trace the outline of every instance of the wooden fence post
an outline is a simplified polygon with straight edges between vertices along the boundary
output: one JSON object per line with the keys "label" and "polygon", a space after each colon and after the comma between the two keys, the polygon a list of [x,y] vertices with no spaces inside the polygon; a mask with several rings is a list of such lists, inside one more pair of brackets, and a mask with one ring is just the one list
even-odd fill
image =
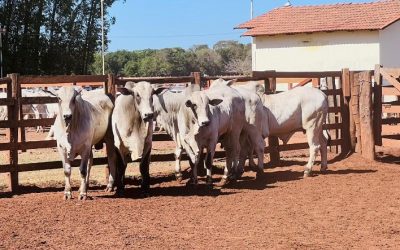
{"label": "wooden fence post", "polygon": [[115,87],[116,81],[115,76],[112,74],[108,74],[107,82],[106,83],[105,89],[107,92],[105,93],[111,94],[115,99],[116,93],[116,85]]}
{"label": "wooden fence post", "polygon": [[350,91],[350,73],[348,68],[346,68],[342,70],[341,82],[342,88],[341,108],[342,118],[341,139],[342,137],[342,151],[341,153],[345,155],[349,153],[350,152],[351,144],[350,129],[351,125],[350,122],[350,118],[349,101],[351,92]]}
{"label": "wooden fence post", "polygon": [[374,79],[375,84],[374,85],[374,93],[373,104],[374,110],[373,114],[374,128],[375,144],[381,146],[382,146],[382,77],[380,72],[381,64],[380,66],[379,64],[375,66]]}
{"label": "wooden fence post", "polygon": [[[278,137],[274,136],[269,136],[268,138],[268,142],[270,157],[270,161],[272,165],[276,165],[279,164],[280,160],[279,141]],[[269,78],[265,79],[265,94],[272,94],[276,92],[276,78],[272,77],[274,78]]]}
{"label": "wooden fence post", "polygon": [[372,74],[369,70],[364,72],[360,73],[360,102],[359,106],[360,114],[361,141],[362,146],[361,147],[362,156],[367,159],[371,160],[375,160],[375,148],[373,124],[373,116],[372,112],[373,108],[372,103],[372,85],[371,80]]}
{"label": "wooden fence post", "polygon": [[[20,127],[20,138],[22,143],[25,143],[26,141],[26,127]],[[19,120],[24,120],[23,105],[19,105]],[[22,96],[22,90],[21,86],[18,86],[17,92],[18,98],[19,100]],[[28,150],[24,149],[23,148],[22,152],[26,152]],[[29,115],[28,118],[29,120]]]}
{"label": "wooden fence post", "polygon": [[18,93],[20,92],[19,88],[18,79],[18,74],[9,74],[8,77],[10,77],[12,81],[11,84],[11,89],[8,89],[8,93],[7,97],[15,99],[14,105],[8,107],[8,120],[12,123],[10,127],[10,141],[11,145],[9,153],[9,163],[12,169],[10,173],[8,173],[8,186],[10,191],[13,192],[17,191],[18,185],[18,128],[18,120],[19,113],[20,101]]}
{"label": "wooden fence post", "polygon": [[191,75],[194,78],[192,82],[190,83],[195,84],[196,84],[200,86],[200,88],[202,88],[201,83],[201,73],[199,72],[192,72]]}
{"label": "wooden fence post", "polygon": [[355,128],[355,138],[356,136],[355,152],[360,153],[361,153],[361,139],[360,118],[359,111],[360,113],[359,107],[360,91],[360,87],[361,73],[358,73],[354,75],[354,79],[352,88],[351,93],[352,97],[351,95],[352,106],[351,104],[352,111],[352,115],[354,120]]}
{"label": "wooden fence post", "polygon": [[351,148],[350,148],[352,152],[356,152],[356,146],[357,142],[356,129],[355,119],[353,107],[354,99],[352,96],[353,96],[353,92],[355,77],[354,71],[351,71],[350,74],[349,79],[350,91],[349,110],[349,126],[350,140],[350,144]]}

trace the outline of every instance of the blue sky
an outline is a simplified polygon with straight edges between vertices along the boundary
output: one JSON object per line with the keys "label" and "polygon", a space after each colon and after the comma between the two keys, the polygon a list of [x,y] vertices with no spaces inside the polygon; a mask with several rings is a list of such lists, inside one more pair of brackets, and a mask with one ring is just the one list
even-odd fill
{"label": "blue sky", "polygon": [[[245,43],[250,42],[250,38],[240,37],[244,30],[233,30],[235,26],[250,19],[250,0],[126,0],[125,4],[120,0],[110,8],[110,14],[116,18],[116,24],[112,26],[109,35],[110,42],[108,51],[124,50],[137,50],[149,48],[155,49],[176,47],[189,48],[194,45],[203,44],[208,44],[210,47],[218,41],[223,40],[236,40]],[[254,16],[258,16],[274,8],[283,6],[287,0],[253,0],[254,4]],[[297,0],[290,0],[294,6],[305,5],[319,5],[319,4],[371,2],[370,0],[317,0],[313,1]]]}

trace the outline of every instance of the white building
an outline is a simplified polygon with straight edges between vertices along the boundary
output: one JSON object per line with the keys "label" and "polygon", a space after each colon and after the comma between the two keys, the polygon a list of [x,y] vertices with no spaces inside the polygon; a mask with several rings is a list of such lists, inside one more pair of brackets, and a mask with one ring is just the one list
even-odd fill
{"label": "white building", "polygon": [[380,64],[386,67],[400,67],[400,0],[387,0],[370,3],[322,5],[316,6],[290,6],[277,8],[270,11],[236,27],[240,29],[247,29],[243,36],[253,36],[252,53],[252,70],[257,71],[269,70],[284,71],[338,71],[345,67],[351,70],[369,70],[374,69],[375,64]]}

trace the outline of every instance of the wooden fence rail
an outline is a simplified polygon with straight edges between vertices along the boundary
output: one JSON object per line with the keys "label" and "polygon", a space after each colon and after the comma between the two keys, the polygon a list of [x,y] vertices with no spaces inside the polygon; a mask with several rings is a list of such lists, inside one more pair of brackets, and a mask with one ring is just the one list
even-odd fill
{"label": "wooden fence rail", "polygon": [[[24,141],[25,127],[44,126],[49,126],[53,124],[54,118],[22,120],[20,115],[22,105],[35,104],[56,103],[58,98],[50,97],[21,97],[21,89],[25,87],[32,87],[76,85],[91,85],[104,87],[105,92],[115,95],[118,86],[122,85],[129,81],[148,81],[154,84],[182,83],[201,84],[221,77],[225,79],[236,79],[240,82],[253,80],[264,81],[267,94],[276,92],[277,79],[295,78],[304,79],[299,82],[301,86],[312,82],[314,87],[319,87],[322,78],[333,82],[337,88],[323,90],[325,94],[337,101],[328,110],[335,118],[332,123],[325,124],[324,128],[335,132],[331,145],[336,146],[338,151],[346,153],[350,149],[349,114],[349,106],[348,101],[350,96],[351,74],[348,70],[341,71],[317,72],[277,72],[273,71],[253,72],[252,76],[203,76],[198,72],[194,72],[190,76],[180,77],[139,77],[117,78],[113,75],[83,76],[20,76],[16,74],[12,74],[5,78],[0,79],[0,84],[7,84],[7,98],[0,100],[0,105],[8,106],[8,120],[0,121],[0,128],[7,128],[9,132],[9,142],[0,143],[0,151],[9,151],[9,163],[0,165],[0,173],[8,173],[10,190],[15,191],[18,186],[18,172],[62,168],[60,161],[19,164],[18,159],[18,151],[55,147],[57,142],[53,140],[31,141]],[[270,160],[279,160],[279,152],[292,150],[307,149],[308,143],[298,143],[281,145],[276,137],[271,137],[265,151],[270,154]],[[174,155],[172,154],[152,155],[152,161],[174,161]],[[171,140],[167,134],[155,134],[153,140],[158,141]],[[107,164],[106,157],[94,158],[94,165]],[[225,152],[217,152],[216,157],[224,157]],[[79,159],[72,164],[76,167],[79,163]]]}

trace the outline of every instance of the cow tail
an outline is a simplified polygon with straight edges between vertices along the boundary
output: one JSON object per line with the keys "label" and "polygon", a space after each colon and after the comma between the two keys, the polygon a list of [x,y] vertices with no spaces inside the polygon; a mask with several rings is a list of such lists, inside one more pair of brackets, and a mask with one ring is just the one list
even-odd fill
{"label": "cow tail", "polygon": [[327,140],[327,146],[331,146],[331,137],[329,133],[329,130],[328,129],[324,129],[323,132],[324,135]]}

